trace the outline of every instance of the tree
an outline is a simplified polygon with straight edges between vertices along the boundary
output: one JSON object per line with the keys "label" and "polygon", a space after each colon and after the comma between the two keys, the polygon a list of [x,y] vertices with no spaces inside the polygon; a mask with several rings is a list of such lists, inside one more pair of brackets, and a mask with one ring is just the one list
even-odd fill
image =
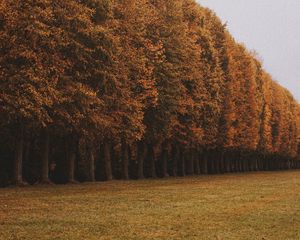
{"label": "tree", "polygon": [[[239,171],[283,169],[289,167],[297,167],[296,159],[299,154],[299,104],[288,91],[275,82],[264,69],[256,54],[248,51],[243,44],[237,43],[214,12],[197,4],[194,0],[119,0],[52,1],[44,0],[30,1],[0,0],[0,136],[4,144],[0,148],[0,165],[7,169],[15,184],[24,185],[28,179],[32,183],[37,180],[41,183],[61,182],[94,181],[98,179],[160,177],[185,175]],[[49,165],[57,164],[57,169],[49,177]]]}

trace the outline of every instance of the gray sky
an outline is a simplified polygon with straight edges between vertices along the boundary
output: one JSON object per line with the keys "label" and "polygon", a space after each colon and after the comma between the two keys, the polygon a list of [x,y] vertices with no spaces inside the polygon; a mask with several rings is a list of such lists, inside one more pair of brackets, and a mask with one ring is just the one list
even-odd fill
{"label": "gray sky", "polygon": [[300,0],[197,0],[202,6],[206,6],[215,11],[217,15],[221,18],[223,22],[227,22],[228,29],[238,42],[242,42],[251,50],[256,50],[263,61],[264,68],[274,77],[272,78],[291,91],[297,100],[300,101]]}

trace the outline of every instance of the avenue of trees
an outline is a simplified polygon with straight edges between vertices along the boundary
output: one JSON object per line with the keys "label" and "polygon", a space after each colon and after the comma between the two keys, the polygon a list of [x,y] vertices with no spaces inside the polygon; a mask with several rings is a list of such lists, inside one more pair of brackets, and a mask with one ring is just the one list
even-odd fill
{"label": "avenue of trees", "polygon": [[300,106],[290,93],[273,80],[263,67],[256,55],[234,40],[220,20],[213,12],[200,6],[193,0],[0,0],[0,185],[14,184],[19,185],[39,183],[43,184],[120,179],[134,179],[250,171],[287,169],[300,167]]}

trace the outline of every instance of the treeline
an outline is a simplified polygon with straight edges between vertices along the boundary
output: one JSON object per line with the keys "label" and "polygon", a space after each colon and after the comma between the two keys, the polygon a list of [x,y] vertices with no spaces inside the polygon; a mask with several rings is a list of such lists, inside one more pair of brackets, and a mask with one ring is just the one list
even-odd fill
{"label": "treeline", "polygon": [[300,140],[300,107],[289,92],[273,81],[271,76],[263,70],[262,65],[255,55],[247,50],[243,45],[236,42],[213,12],[200,6],[193,0],[46,0],[0,0],[0,185],[13,184],[88,181],[152,177],[181,176],[197,174],[286,169],[299,167]]}

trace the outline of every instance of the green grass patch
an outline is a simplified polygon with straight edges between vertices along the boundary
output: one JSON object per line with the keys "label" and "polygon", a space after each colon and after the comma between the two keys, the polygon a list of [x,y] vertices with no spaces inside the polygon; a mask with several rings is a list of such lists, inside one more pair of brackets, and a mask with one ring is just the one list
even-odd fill
{"label": "green grass patch", "polygon": [[100,240],[118,239],[122,240],[131,239],[163,239],[167,240],[174,239],[252,239],[272,239],[277,240],[300,239],[300,171],[295,171],[282,172],[239,174],[182,178],[174,178],[158,180],[130,181],[126,182],[118,181],[90,184],[55,186],[37,186],[25,188],[12,188],[0,189],[0,239],[6,240],[13,239],[36,240],[40,239],[71,240],[93,239]]}

